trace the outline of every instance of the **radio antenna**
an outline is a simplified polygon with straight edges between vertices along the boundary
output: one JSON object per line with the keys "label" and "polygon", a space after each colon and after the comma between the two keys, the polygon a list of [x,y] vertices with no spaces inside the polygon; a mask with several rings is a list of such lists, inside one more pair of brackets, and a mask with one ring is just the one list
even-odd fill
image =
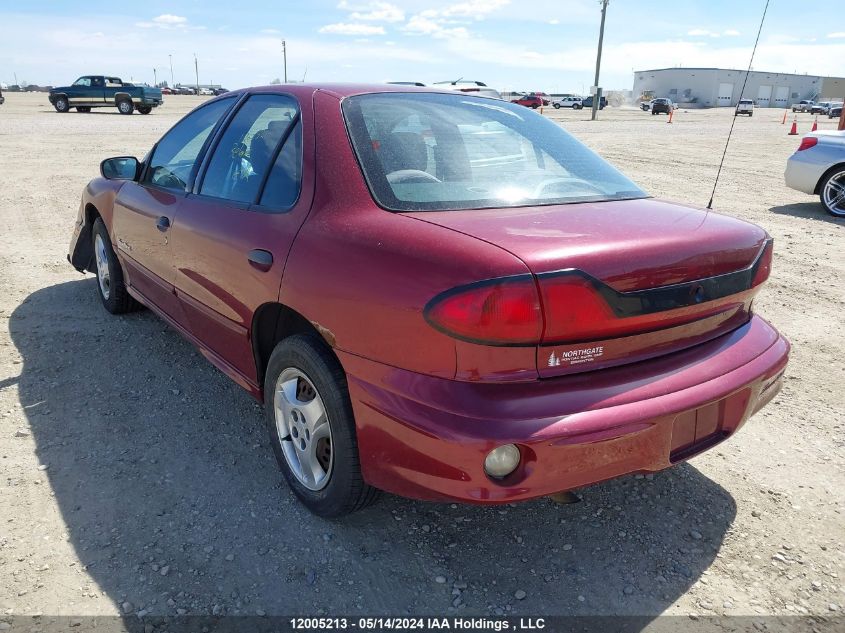
{"label": "radio antenna", "polygon": [[[742,86],[739,99],[743,99],[745,89],[752,66],[754,57],[766,16],[770,0],[766,0],[765,6],[749,63]],[[727,138],[722,157],[718,169],[710,199],[706,209],[712,209],[712,205],[719,179],[730,141],[733,129],[737,119],[736,112],[735,113]]]}

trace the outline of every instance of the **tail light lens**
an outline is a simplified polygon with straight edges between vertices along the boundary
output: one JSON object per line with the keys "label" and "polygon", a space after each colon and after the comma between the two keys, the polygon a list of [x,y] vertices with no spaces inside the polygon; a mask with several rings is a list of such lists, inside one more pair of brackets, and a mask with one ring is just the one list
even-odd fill
{"label": "tail light lens", "polygon": [[814,146],[818,143],[818,139],[815,137],[806,137],[802,139],[797,151],[802,151],[810,148]]}
{"label": "tail light lens", "polygon": [[499,345],[536,345],[542,334],[543,319],[534,278],[530,275],[522,275],[460,287],[437,296],[427,306],[424,313],[429,323],[450,336],[477,343]]}
{"label": "tail light lens", "polygon": [[770,275],[773,255],[773,241],[770,240],[767,244],[764,251],[758,261],[754,277],[752,283],[752,287],[756,287],[766,281]]}

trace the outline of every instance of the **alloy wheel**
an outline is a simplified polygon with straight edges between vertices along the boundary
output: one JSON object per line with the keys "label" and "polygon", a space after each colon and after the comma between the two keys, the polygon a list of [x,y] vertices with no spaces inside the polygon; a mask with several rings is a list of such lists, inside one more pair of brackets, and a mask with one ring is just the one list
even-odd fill
{"label": "alloy wheel", "polygon": [[97,277],[101,293],[104,299],[108,301],[110,294],[110,274],[109,269],[108,256],[105,243],[101,236],[98,234],[95,239],[95,257],[97,273]]}
{"label": "alloy wheel", "polygon": [[291,367],[282,371],[275,385],[274,400],[274,414],[276,427],[284,456],[290,471],[303,486],[313,491],[321,490],[328,484],[332,472],[333,460],[331,428],[323,401],[310,379],[301,370]]}
{"label": "alloy wheel", "polygon": [[841,171],[828,179],[824,187],[823,194],[823,199],[826,207],[834,214],[840,216],[845,216],[845,171]]}

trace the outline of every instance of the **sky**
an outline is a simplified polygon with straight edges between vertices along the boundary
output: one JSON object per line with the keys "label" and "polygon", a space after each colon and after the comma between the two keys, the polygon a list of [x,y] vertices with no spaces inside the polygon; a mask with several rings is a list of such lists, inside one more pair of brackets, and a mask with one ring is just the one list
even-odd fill
{"label": "sky", "polygon": [[[438,81],[463,78],[483,81],[500,90],[587,93],[593,82],[601,6],[598,0],[150,0],[117,3],[113,0],[0,0],[0,83],[26,82],[44,85],[66,85],[82,74],[109,74],[138,82],[171,81],[178,83],[194,83],[194,54],[198,61],[200,84],[216,83],[231,89],[284,79],[282,40],[286,42],[288,80],[329,82]],[[746,68],[766,0],[678,0],[656,4],[639,0],[611,0],[608,8],[600,84],[606,89],[631,89],[634,70],[680,66]],[[833,2],[800,3],[784,0],[772,0],[753,67],[757,70],[845,76],[845,18],[834,19]]]}

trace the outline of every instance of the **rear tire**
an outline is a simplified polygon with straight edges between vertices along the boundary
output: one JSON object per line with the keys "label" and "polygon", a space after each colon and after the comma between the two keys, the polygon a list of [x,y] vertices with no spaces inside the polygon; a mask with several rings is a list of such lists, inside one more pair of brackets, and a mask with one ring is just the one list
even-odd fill
{"label": "rear tire", "polygon": [[56,99],[54,103],[54,107],[58,113],[65,113],[69,112],[70,108],[68,98],[61,96]]}
{"label": "rear tire", "polygon": [[134,105],[131,101],[127,99],[123,99],[117,103],[117,107],[120,113],[126,115],[131,115],[134,110]]}
{"label": "rear tire", "polygon": [[822,205],[829,214],[835,217],[841,218],[845,217],[845,165],[839,165],[825,175],[822,180],[819,186],[819,194]]}
{"label": "rear tire", "polygon": [[152,106],[137,106],[137,110],[140,114],[145,115],[146,115],[150,114],[152,110]]}
{"label": "rear tire", "polygon": [[108,232],[102,219],[98,218],[92,228],[92,240],[98,285],[98,294],[106,310],[112,314],[121,314],[139,309],[140,305],[129,295],[125,285],[122,268],[112,247]]}
{"label": "rear tire", "polygon": [[275,456],[285,478],[295,495],[312,513],[326,518],[339,517],[364,508],[378,497],[379,491],[366,483],[361,473],[355,424],[345,372],[323,341],[313,334],[299,334],[287,338],[278,343],[269,360],[264,383],[266,420]]}

